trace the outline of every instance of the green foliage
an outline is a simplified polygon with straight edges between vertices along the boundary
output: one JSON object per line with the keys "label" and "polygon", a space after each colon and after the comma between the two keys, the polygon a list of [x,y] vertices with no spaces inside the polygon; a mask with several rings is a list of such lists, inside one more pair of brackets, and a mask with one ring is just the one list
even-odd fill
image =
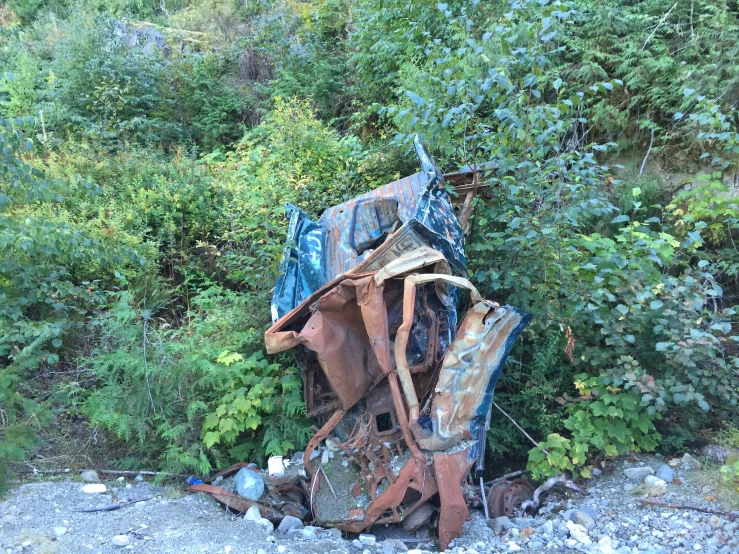
{"label": "green foliage", "polygon": [[276,98],[273,110],[258,127],[247,133],[234,151],[222,156],[212,156],[209,163],[217,176],[222,176],[225,188],[234,196],[227,215],[231,227],[223,238],[229,244],[225,262],[233,277],[243,282],[253,290],[269,290],[273,285],[272,276],[276,275],[286,236],[284,204],[288,202],[299,206],[313,217],[318,217],[323,210],[384,182],[387,178],[383,155],[364,148],[355,136],[342,137],[317,119],[307,102]]}
{"label": "green foliage", "polygon": [[52,109],[50,116],[52,125],[57,125],[67,133],[87,136],[96,141],[113,145],[119,141],[134,140],[150,144],[172,138],[177,129],[168,116],[171,111],[171,100],[166,84],[165,65],[158,51],[148,53],[144,48],[131,48],[124,42],[124,37],[117,34],[114,20],[98,16],[84,16],[80,15],[63,25],[63,38],[55,45],[49,69],[53,82],[49,91]]}
{"label": "green foliage", "polygon": [[183,138],[199,142],[207,150],[223,144],[230,144],[239,140],[243,134],[246,127],[245,115],[251,110],[249,100],[235,84],[237,65],[232,56],[224,56],[218,53],[207,53],[200,57],[192,58],[185,57],[175,62],[173,82],[176,92],[178,109],[172,113],[172,118],[180,124]]}
{"label": "green foliage", "polygon": [[89,238],[82,230],[51,217],[42,217],[38,212],[63,203],[65,192],[75,187],[94,192],[88,183],[54,180],[22,160],[32,150],[32,142],[25,137],[24,130],[33,126],[33,119],[0,120],[0,249],[3,253],[0,263],[0,358],[3,362],[0,372],[0,435],[3,445],[0,449],[0,480],[4,475],[8,463],[18,458],[35,444],[35,429],[49,419],[45,407],[34,400],[24,382],[20,381],[21,370],[58,363],[64,334],[80,324],[89,304],[100,297],[96,283],[75,278],[75,266],[82,264],[92,264],[99,268],[106,264],[124,265],[124,258],[113,250],[104,248],[97,240]]}
{"label": "green foliage", "polygon": [[83,411],[90,419],[90,423],[110,430],[146,455],[160,458],[162,465],[174,471],[188,470],[203,473],[228,460],[262,459],[264,452],[283,454],[305,442],[307,427],[300,417],[304,413],[300,382],[293,369],[270,363],[262,357],[258,321],[250,308],[250,296],[211,287],[194,297],[184,323],[172,330],[163,320],[165,306],[151,303],[153,299],[126,291],[114,294],[110,309],[90,322],[98,334],[97,346],[87,362],[99,382],[85,402]]}
{"label": "green foliage", "polygon": [[739,425],[733,422],[723,421],[721,427],[716,437],[717,443],[730,448],[739,450]]}
{"label": "green foliage", "polygon": [[[739,289],[738,214],[730,183],[739,159],[736,101],[736,9],[711,0],[675,4],[667,0],[623,1],[399,2],[395,0],[235,1],[46,0],[10,3],[0,11],[0,109],[5,117],[0,132],[0,246],[0,472],[34,446],[34,433],[48,421],[50,403],[129,443],[133,454],[120,464],[148,463],[177,471],[204,472],[235,460],[256,460],[302,447],[310,433],[303,411],[299,374],[289,359],[264,357],[261,337],[270,320],[268,307],[286,232],[283,203],[291,202],[316,217],[326,208],[416,169],[409,142],[420,133],[446,168],[486,163],[465,246],[472,278],[485,296],[532,312],[533,320],[512,352],[496,393],[499,403],[544,444],[527,455],[538,478],[566,469],[586,476],[589,462],[630,450],[680,447],[701,429],[737,419],[737,362],[732,305]],[[675,191],[664,189],[659,174],[629,178],[607,166],[616,154],[641,158],[650,143],[649,161],[667,167],[709,162],[721,172],[706,178],[686,178]],[[528,453],[516,430],[502,420],[488,430],[489,452],[498,459]],[[90,371],[91,381],[54,378],[51,400],[39,401],[39,375],[61,375],[70,364]]]}
{"label": "green foliage", "polygon": [[[604,386],[625,387],[629,392],[618,395],[623,422],[613,422],[597,411],[598,402],[586,397],[577,416],[569,411],[564,424],[573,436],[570,459],[581,465],[589,449],[601,449],[609,455],[636,447],[652,449],[657,445],[645,438],[647,422],[636,416],[657,420],[669,404],[687,404],[697,407],[670,418],[666,425],[694,429],[705,422],[699,413],[714,408],[719,418],[735,413],[738,398],[734,387],[736,364],[723,355],[722,341],[731,328],[727,320],[731,313],[717,309],[722,290],[703,262],[694,265],[694,254],[706,245],[700,231],[673,235],[665,222],[672,210],[644,204],[640,187],[631,187],[629,200],[621,193],[623,211],[613,204],[612,187],[630,188],[612,178],[595,156],[608,147],[584,142],[588,127],[582,111],[621,84],[616,81],[602,82],[584,92],[573,91],[570,84],[549,75],[546,55],[557,51],[556,42],[571,15],[561,3],[519,3],[491,29],[483,18],[477,28],[467,9],[438,8],[448,23],[445,41],[429,33],[426,59],[415,63],[398,103],[379,110],[392,118],[401,132],[397,139],[405,144],[414,133],[424,133],[444,157],[467,165],[490,160],[495,168],[485,176],[494,192],[490,201],[478,203],[467,248],[478,286],[488,294],[534,313],[528,332],[533,344],[519,347],[538,353],[533,358],[517,357],[520,364],[500,384],[511,388],[522,411],[540,413],[542,400],[522,394],[511,376],[530,373],[529,365],[550,351],[548,336],[571,332],[572,366]],[[541,380],[547,396],[567,402],[575,381],[562,356],[548,355],[551,364]],[[543,413],[556,413],[556,405]]]}
{"label": "green foliage", "polygon": [[723,482],[727,485],[731,487],[739,493],[739,460],[732,465],[728,465],[722,466],[720,470]]}
{"label": "green foliage", "polygon": [[596,457],[602,454],[609,456],[642,450],[653,451],[661,438],[654,425],[654,420],[662,419],[658,412],[646,410],[652,401],[627,385],[623,387],[607,385],[603,379],[580,374],[576,378],[575,385],[581,397],[567,408],[568,417],[563,422],[564,427],[569,430],[572,439],[566,439],[556,434],[550,434],[546,440],[530,450],[528,467],[536,478],[546,478],[566,470],[585,477],[590,477],[589,469],[585,465],[589,457]]}

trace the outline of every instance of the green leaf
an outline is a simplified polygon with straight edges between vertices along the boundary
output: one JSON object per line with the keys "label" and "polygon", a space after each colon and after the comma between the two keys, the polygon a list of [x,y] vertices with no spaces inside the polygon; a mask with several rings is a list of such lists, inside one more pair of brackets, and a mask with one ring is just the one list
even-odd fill
{"label": "green leaf", "polygon": [[203,438],[203,442],[207,448],[211,448],[215,444],[220,443],[221,433],[213,431],[205,434]]}

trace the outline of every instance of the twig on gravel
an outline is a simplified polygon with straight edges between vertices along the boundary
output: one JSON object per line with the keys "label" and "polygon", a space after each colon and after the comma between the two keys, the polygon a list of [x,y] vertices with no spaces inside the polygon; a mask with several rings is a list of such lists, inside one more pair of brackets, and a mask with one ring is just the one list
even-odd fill
{"label": "twig on gravel", "polygon": [[144,502],[156,498],[153,496],[147,498],[126,502],[116,503],[112,504],[102,507],[86,509],[76,510],[71,511],[81,513],[86,513],[106,511],[112,511],[131,505],[135,504],[139,502]]}
{"label": "twig on gravel", "polygon": [[643,498],[638,498],[637,501],[644,504],[683,510],[687,509],[715,515],[718,515],[726,517],[730,519],[739,519],[739,515],[731,513],[688,505],[673,504],[661,501]]}
{"label": "twig on gravel", "polygon": [[480,490],[484,512],[486,520],[489,519],[489,513],[487,505],[487,502],[485,494],[483,478],[481,476],[480,479]]}
{"label": "twig on gravel", "polygon": [[325,471],[322,466],[318,466],[325,479],[335,499],[337,497],[336,493]]}
{"label": "twig on gravel", "polygon": [[[114,475],[135,475],[158,476],[184,477],[188,477],[191,475],[164,472],[146,471],[142,471],[106,470],[100,470],[80,469],[75,471],[80,473],[86,471],[95,471],[98,473]],[[55,474],[72,473],[72,471],[68,469],[48,470],[39,470],[31,466],[32,470],[21,470],[17,473],[26,474],[37,474],[42,475],[47,474],[51,475]]]}
{"label": "twig on gravel", "polygon": [[563,473],[559,475],[551,478],[535,490],[533,497],[533,499],[524,501],[521,505],[520,510],[521,515],[530,509],[537,509],[539,506],[541,494],[548,491],[556,485],[563,485],[567,488],[583,494],[587,494],[587,492],[576,486],[572,481],[567,479]]}

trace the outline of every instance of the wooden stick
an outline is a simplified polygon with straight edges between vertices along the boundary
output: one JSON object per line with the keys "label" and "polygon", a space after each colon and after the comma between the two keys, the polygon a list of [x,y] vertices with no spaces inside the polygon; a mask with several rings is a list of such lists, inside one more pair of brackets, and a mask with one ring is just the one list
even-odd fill
{"label": "wooden stick", "polygon": [[694,506],[686,505],[674,504],[651,499],[641,498],[637,498],[636,500],[641,503],[651,505],[675,509],[684,510],[686,509],[714,515],[719,515],[731,519],[739,519],[739,515],[731,513]]}
{"label": "wooden stick", "polygon": [[654,133],[654,128],[651,129],[650,141],[648,149],[641,165],[639,175],[640,176],[642,175],[644,170],[650,153],[653,145]]}
{"label": "wooden stick", "polygon": [[[536,447],[539,447],[539,444],[509,415],[495,402],[493,401],[493,405],[507,418],[511,421],[516,428]],[[541,451],[548,455],[548,451],[542,448]]]}
{"label": "wooden stick", "polygon": [[325,471],[322,466],[319,466],[319,469],[323,475],[335,499],[337,496],[333,487]]}
{"label": "wooden stick", "polygon": [[83,513],[87,513],[105,511],[113,511],[128,506],[133,505],[139,502],[144,502],[155,498],[154,496],[142,499],[133,501],[118,503],[111,504],[103,507],[77,510],[71,510],[74,512]]}
{"label": "wooden stick", "polygon": [[502,480],[504,480],[530,473],[530,470],[520,470],[502,476],[492,480],[485,483],[485,486],[490,486]]}
{"label": "wooden stick", "polygon": [[480,489],[483,507],[484,509],[485,518],[489,520],[489,513],[487,505],[487,503],[485,495],[483,479],[484,478],[480,477]]}
{"label": "wooden stick", "polygon": [[643,51],[651,39],[667,18],[672,11],[677,7],[678,2],[676,2],[663,16],[647,39],[644,44],[640,50]]}
{"label": "wooden stick", "polygon": [[161,475],[165,476],[182,477],[188,477],[191,475],[165,472],[145,471],[138,471],[132,470],[128,471],[122,470],[110,470],[106,469],[100,470],[83,469],[75,470],[68,469],[60,470],[39,470],[35,469],[19,471],[18,473],[27,474],[37,474],[42,475],[47,474],[51,475],[55,474],[72,473],[76,472],[79,473],[86,471],[95,471],[98,473],[114,475],[136,475],[157,476]]}
{"label": "wooden stick", "polygon": [[560,474],[549,479],[534,491],[533,498],[522,503],[519,509],[519,513],[523,515],[530,508],[536,510],[539,506],[541,494],[548,491],[556,485],[563,485],[567,488],[583,494],[588,494],[572,482],[573,481],[567,479],[564,474]]}

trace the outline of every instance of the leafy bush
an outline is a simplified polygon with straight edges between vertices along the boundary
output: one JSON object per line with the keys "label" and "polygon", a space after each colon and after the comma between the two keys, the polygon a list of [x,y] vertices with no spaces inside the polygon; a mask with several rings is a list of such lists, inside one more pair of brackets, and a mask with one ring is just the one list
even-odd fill
{"label": "leafy bush", "polygon": [[127,46],[124,37],[116,33],[115,21],[105,16],[78,15],[64,24],[63,37],[55,46],[49,69],[54,75],[65,77],[55,80],[50,92],[52,124],[74,135],[83,135],[112,146],[127,140],[133,140],[148,144],[174,139],[178,128],[169,118],[172,102],[165,75],[165,65],[158,50],[148,53],[144,48]]}
{"label": "leafy bush", "polygon": [[83,410],[92,425],[108,429],[137,448],[142,454],[174,471],[188,470],[203,473],[230,460],[263,459],[265,454],[283,454],[305,442],[307,425],[300,419],[304,412],[300,382],[295,370],[268,362],[261,354],[261,331],[264,319],[250,309],[251,297],[213,287],[193,297],[185,322],[174,330],[164,320],[166,308],[129,290],[112,294],[110,308],[90,322],[98,335],[97,346],[86,362],[99,382],[86,400]]}
{"label": "leafy bush", "polygon": [[75,267],[87,263],[100,269],[106,265],[125,265],[126,258],[138,260],[134,253],[106,248],[76,226],[42,214],[43,209],[53,209],[64,201],[64,194],[77,186],[93,194],[94,190],[89,183],[54,180],[22,160],[32,150],[32,142],[25,137],[25,130],[32,128],[33,120],[17,118],[13,121],[0,119],[0,245],[3,255],[0,259],[0,367],[0,435],[3,445],[0,449],[0,481],[9,461],[17,459],[34,444],[35,428],[44,424],[50,414],[32,398],[32,392],[21,379],[24,371],[58,363],[60,349],[65,333],[80,326],[90,304],[101,298],[97,282],[80,280],[75,275]]}
{"label": "leafy bush", "polygon": [[[471,276],[483,294],[533,312],[533,320],[512,352],[497,391],[498,402],[545,444],[531,452],[506,422],[491,426],[488,451],[497,458],[529,454],[531,468],[542,478],[555,469],[587,474],[588,463],[631,449],[680,448],[701,430],[737,419],[737,352],[731,324],[739,282],[738,215],[730,183],[739,161],[735,82],[736,12],[733,5],[706,0],[674,5],[666,0],[594,2],[588,0],[424,3],[330,0],[275,2],[49,0],[45,2],[11,2],[0,10],[0,107],[7,116],[43,115],[44,121],[4,122],[0,198],[0,469],[33,446],[34,433],[49,417],[48,403],[37,401],[39,370],[75,363],[95,376],[91,384],[60,377],[54,384],[56,407],[87,416],[91,424],[129,441],[140,463],[200,472],[236,459],[255,459],[301,447],[309,432],[303,417],[298,374],[289,359],[263,357],[261,339],[285,235],[284,202],[296,203],[314,217],[330,206],[416,169],[409,142],[416,133],[425,136],[438,160],[450,169],[486,161],[466,243]],[[617,153],[642,159],[644,147],[662,166],[685,165],[702,151],[717,173],[704,179],[686,178],[675,191],[662,188],[659,175],[616,176],[605,164]],[[156,48],[133,46],[125,29],[154,30],[166,39]]]}
{"label": "leafy bush", "polygon": [[[527,334],[534,343],[518,347],[538,354],[514,356],[523,365],[512,374],[532,372],[527,368],[551,348],[546,336],[566,334],[570,369],[563,351],[553,357],[539,387],[552,399],[570,403],[572,388],[623,387],[629,391],[615,396],[617,405],[601,407],[588,392],[562,422],[572,435],[572,444],[560,443],[574,465],[584,464],[587,452],[613,455],[634,448],[653,449],[656,445],[653,421],[660,419],[668,405],[693,403],[700,411],[716,410],[715,418],[735,413],[737,398],[734,382],[735,363],[722,356],[721,336],[730,331],[726,313],[713,309],[723,293],[703,262],[693,268],[693,254],[705,244],[699,233],[673,237],[663,219],[671,213],[649,207],[658,216],[646,217],[641,190],[633,186],[628,216],[613,204],[609,188],[619,185],[594,155],[608,147],[584,142],[588,127],[581,111],[602,94],[618,88],[619,82],[605,82],[586,93],[573,91],[560,79],[547,76],[546,53],[555,51],[556,34],[571,15],[557,2],[546,5],[521,2],[491,30],[482,19],[479,29],[469,24],[469,12],[438,6],[448,23],[446,41],[430,35],[427,40],[428,58],[417,64],[398,104],[383,108],[402,132],[397,139],[404,142],[415,132],[425,133],[444,156],[466,164],[490,160],[494,168],[486,177],[493,192],[491,200],[477,205],[467,246],[475,279],[485,293],[534,313]],[[666,425],[695,429],[705,421],[692,410],[666,419]],[[530,402],[516,411],[540,413],[542,399],[519,394],[515,386],[516,397],[501,397],[513,405]],[[515,380],[506,375],[500,382],[504,392]],[[555,405],[544,413],[558,414]],[[544,460],[532,458],[535,467]]]}
{"label": "leafy bush", "polygon": [[355,136],[342,137],[317,120],[307,101],[277,99],[273,110],[258,127],[246,134],[234,152],[229,152],[224,156],[210,156],[209,162],[216,176],[223,177],[225,187],[233,197],[226,216],[230,229],[222,236],[227,246],[224,262],[231,272],[230,276],[254,290],[270,290],[273,284],[272,277],[277,274],[286,236],[285,203],[298,205],[313,217],[318,217],[323,210],[384,182],[387,177],[383,154],[364,147]]}
{"label": "leafy bush", "polygon": [[732,465],[728,465],[722,466],[720,470],[722,478],[725,484],[732,487],[739,493],[739,460]]}
{"label": "leafy bush", "polygon": [[529,451],[529,466],[535,478],[545,478],[566,470],[586,477],[590,476],[589,468],[583,467],[590,457],[602,455],[609,456],[642,450],[653,451],[661,438],[653,422],[662,417],[655,411],[649,412],[643,408],[649,405],[649,401],[645,402],[639,390],[629,390],[628,384],[624,388],[620,380],[607,384],[611,380],[579,374],[575,383],[580,396],[567,410],[569,415],[562,424],[571,432],[571,439],[566,439],[556,434],[550,434],[546,440]]}

